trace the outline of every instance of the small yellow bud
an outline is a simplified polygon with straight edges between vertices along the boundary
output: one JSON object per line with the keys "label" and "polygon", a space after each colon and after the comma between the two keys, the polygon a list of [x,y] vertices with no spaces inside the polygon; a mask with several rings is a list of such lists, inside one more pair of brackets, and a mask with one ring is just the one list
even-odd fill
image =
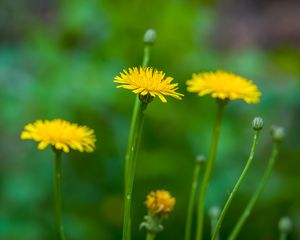
{"label": "small yellow bud", "polygon": [[149,213],[153,214],[154,215],[163,215],[167,216],[173,209],[176,201],[174,197],[172,197],[168,191],[162,190],[156,190],[158,191],[153,191],[150,193],[149,193],[145,202],[146,206],[148,209]]}

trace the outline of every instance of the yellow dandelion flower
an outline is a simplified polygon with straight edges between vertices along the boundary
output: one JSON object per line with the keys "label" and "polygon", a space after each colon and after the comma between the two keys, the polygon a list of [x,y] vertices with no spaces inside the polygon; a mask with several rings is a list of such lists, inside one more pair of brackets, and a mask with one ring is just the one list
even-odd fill
{"label": "yellow dandelion flower", "polygon": [[196,92],[200,96],[208,94],[215,98],[232,100],[241,99],[248,103],[259,103],[261,94],[256,85],[251,81],[239,76],[229,72],[219,71],[215,72],[209,72],[197,74],[193,74],[192,79],[187,81],[187,90],[191,92]]}
{"label": "yellow dandelion flower", "polygon": [[171,96],[175,98],[180,100],[183,95],[175,91],[178,89],[178,83],[171,83],[174,79],[171,77],[166,77],[165,79],[165,74],[161,71],[154,70],[151,68],[141,68],[143,67],[138,68],[134,67],[135,68],[129,68],[129,70],[123,70],[119,76],[115,77],[114,82],[121,84],[116,87],[119,88],[123,88],[132,90],[135,94],[139,94],[142,96],[149,96],[154,97],[158,96],[162,102],[167,102],[165,96]]}
{"label": "yellow dandelion flower", "polygon": [[23,132],[21,134],[21,139],[25,140],[30,139],[39,142],[38,149],[42,150],[46,148],[48,145],[52,145],[55,149],[60,150],[67,152],[71,149],[77,150],[81,152],[93,152],[95,148],[95,144],[96,138],[93,130],[85,126],[80,126],[76,124],[67,122],[67,121],[59,119],[52,120],[37,120],[36,122],[25,125]]}
{"label": "yellow dandelion flower", "polygon": [[156,190],[158,191],[153,191],[147,195],[147,198],[145,203],[147,208],[149,212],[156,215],[159,214],[166,215],[172,211],[174,207],[176,201],[174,197],[172,197],[168,191],[162,190]]}

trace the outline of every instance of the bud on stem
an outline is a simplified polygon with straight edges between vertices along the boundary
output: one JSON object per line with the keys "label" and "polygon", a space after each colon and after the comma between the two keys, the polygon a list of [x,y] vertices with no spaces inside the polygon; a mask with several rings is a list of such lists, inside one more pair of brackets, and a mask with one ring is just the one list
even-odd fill
{"label": "bud on stem", "polygon": [[262,129],[264,124],[263,119],[260,117],[255,117],[252,122],[252,126],[254,130],[258,131]]}
{"label": "bud on stem", "polygon": [[149,45],[153,45],[155,43],[156,37],[156,31],[153,29],[149,29],[145,32],[144,36],[144,40],[145,44]]}

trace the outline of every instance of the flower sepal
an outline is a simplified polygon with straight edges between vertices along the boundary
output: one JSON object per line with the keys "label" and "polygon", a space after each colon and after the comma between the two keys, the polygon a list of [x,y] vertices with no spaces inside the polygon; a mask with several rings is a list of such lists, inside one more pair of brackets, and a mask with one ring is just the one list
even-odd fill
{"label": "flower sepal", "polygon": [[230,99],[228,98],[220,99],[222,98],[216,98],[217,105],[218,104],[224,106],[228,104],[226,103],[228,103]]}
{"label": "flower sepal", "polygon": [[144,95],[140,94],[139,95],[139,100],[145,104],[147,105],[151,102],[153,101],[154,97],[149,94]]}
{"label": "flower sepal", "polygon": [[164,228],[162,224],[162,220],[167,216],[163,215],[154,215],[150,213],[147,214],[149,215],[144,216],[144,220],[140,225],[140,229],[146,228],[145,229],[149,232],[155,234],[159,233],[159,232],[163,231]]}
{"label": "flower sepal", "polygon": [[63,150],[55,148],[54,146],[51,146],[52,151],[56,154],[59,155],[63,153]]}

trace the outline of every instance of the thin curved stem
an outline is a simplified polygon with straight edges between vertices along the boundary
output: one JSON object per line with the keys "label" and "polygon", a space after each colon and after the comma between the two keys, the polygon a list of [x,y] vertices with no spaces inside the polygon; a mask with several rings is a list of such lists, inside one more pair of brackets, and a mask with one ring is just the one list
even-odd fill
{"label": "thin curved stem", "polygon": [[194,169],[193,178],[192,182],[190,195],[189,199],[187,215],[185,233],[185,240],[190,240],[191,238],[191,233],[193,217],[193,211],[195,204],[195,197],[198,183],[200,170],[201,168],[201,164],[197,162],[196,163]]}
{"label": "thin curved stem", "polygon": [[206,190],[211,176],[215,161],[218,144],[219,137],[220,133],[222,120],[223,116],[224,108],[227,102],[228,101],[220,101],[222,100],[218,101],[218,108],[213,133],[211,145],[209,156],[203,178],[202,183],[200,190],[198,202],[197,226],[196,235],[196,240],[201,240],[202,238],[203,229],[204,211],[204,205]]}
{"label": "thin curved stem", "polygon": [[62,156],[62,152],[58,150],[54,150],[55,154],[55,174],[54,179],[55,177],[54,186],[55,208],[55,215],[57,231],[57,235],[58,235],[60,240],[65,240],[64,229],[61,220],[61,210],[62,206],[61,199],[61,177],[62,173],[61,166]]}
{"label": "thin curved stem", "polygon": [[272,153],[268,163],[267,167],[261,180],[255,192],[252,196],[242,215],[241,216],[238,221],[230,235],[229,234],[228,240],[235,240],[240,231],[242,227],[248,218],[257,200],[263,191],[266,185],[271,173],[273,167],[278,155],[279,149],[279,142],[275,141],[274,140],[272,151]]}
{"label": "thin curved stem", "polygon": [[253,159],[257,144],[257,143],[259,136],[260,130],[256,131],[254,136],[252,145],[249,157],[247,162],[240,176],[228,198],[222,210],[219,218],[216,225],[211,239],[214,240],[216,239],[221,226],[224,218],[231,203],[238,190],[248,171]]}

